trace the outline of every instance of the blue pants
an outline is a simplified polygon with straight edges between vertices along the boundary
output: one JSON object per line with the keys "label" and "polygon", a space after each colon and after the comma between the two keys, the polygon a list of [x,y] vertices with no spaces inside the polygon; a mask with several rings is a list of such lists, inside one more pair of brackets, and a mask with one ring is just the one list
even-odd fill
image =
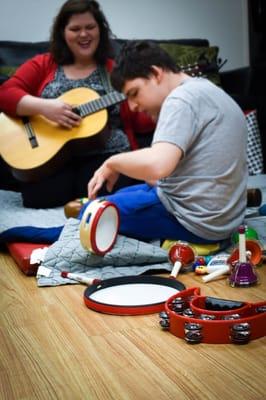
{"label": "blue pants", "polygon": [[[135,238],[140,240],[167,239],[187,241],[192,243],[205,244],[214,243],[214,241],[201,238],[190,232],[179,223],[173,215],[169,213],[161,202],[156,192],[156,188],[145,184],[139,184],[132,186],[126,187],[119,190],[113,194],[105,196],[104,198],[115,204],[118,208],[120,213],[120,224],[119,233],[129,237]],[[88,204],[87,202],[82,208],[79,217],[81,218],[84,210]]]}

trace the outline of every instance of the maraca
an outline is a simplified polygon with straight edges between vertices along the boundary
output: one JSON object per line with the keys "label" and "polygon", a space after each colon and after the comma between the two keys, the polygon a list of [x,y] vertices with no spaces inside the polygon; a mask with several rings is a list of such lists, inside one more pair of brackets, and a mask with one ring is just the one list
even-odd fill
{"label": "maraca", "polygon": [[194,251],[192,247],[185,243],[177,242],[170,247],[168,255],[169,257],[170,262],[173,264],[173,268],[170,275],[170,278],[176,278],[176,277],[181,269],[182,270],[189,269],[190,265],[194,262],[196,256]]}

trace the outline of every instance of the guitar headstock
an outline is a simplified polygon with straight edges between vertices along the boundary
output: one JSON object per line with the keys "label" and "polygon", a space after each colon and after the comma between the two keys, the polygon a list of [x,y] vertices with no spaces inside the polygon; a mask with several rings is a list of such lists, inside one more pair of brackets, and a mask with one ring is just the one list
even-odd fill
{"label": "guitar headstock", "polygon": [[217,64],[213,62],[210,62],[204,59],[200,60],[196,63],[184,65],[179,65],[180,71],[184,72],[193,77],[206,77],[207,72],[208,73],[212,73],[217,71]]}
{"label": "guitar headstock", "polygon": [[179,65],[180,70],[183,72],[184,72],[193,77],[202,77],[203,75],[203,73],[198,63],[193,63],[195,64],[189,64],[185,66],[183,65]]}

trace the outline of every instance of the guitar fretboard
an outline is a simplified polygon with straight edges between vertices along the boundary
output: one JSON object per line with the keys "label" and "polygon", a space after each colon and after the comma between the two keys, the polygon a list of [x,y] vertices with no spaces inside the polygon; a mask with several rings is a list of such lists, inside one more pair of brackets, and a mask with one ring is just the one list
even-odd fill
{"label": "guitar fretboard", "polygon": [[83,117],[90,115],[96,112],[118,103],[121,102],[126,99],[125,95],[116,91],[113,91],[101,97],[91,101],[87,103],[82,104],[76,107],[77,111],[80,116]]}

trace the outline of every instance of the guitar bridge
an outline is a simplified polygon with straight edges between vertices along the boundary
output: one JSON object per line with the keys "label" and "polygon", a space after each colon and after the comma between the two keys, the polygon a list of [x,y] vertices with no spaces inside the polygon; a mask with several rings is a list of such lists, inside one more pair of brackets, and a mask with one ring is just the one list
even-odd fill
{"label": "guitar bridge", "polygon": [[30,123],[29,117],[22,117],[22,121],[24,125],[28,138],[29,141],[32,148],[35,148],[39,146],[36,136]]}

